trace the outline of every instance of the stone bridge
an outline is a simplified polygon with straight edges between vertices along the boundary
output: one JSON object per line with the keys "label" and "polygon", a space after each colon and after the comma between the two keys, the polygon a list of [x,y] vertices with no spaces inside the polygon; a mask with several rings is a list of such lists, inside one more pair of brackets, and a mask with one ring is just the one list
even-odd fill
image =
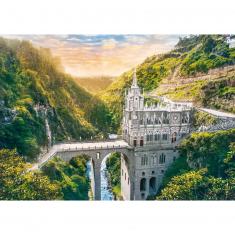
{"label": "stone bridge", "polygon": [[66,143],[53,145],[49,152],[44,155],[34,166],[33,164],[32,170],[38,169],[42,167],[45,163],[55,156],[60,156],[63,160],[68,161],[72,158],[78,155],[86,155],[91,158],[91,162],[92,162],[91,166],[92,175],[91,186],[95,201],[96,200],[101,200],[101,164],[105,157],[111,153],[118,152],[122,154],[125,158],[129,171],[132,171],[133,167],[133,149],[123,140],[108,140],[110,141],[94,142],[84,142]]}

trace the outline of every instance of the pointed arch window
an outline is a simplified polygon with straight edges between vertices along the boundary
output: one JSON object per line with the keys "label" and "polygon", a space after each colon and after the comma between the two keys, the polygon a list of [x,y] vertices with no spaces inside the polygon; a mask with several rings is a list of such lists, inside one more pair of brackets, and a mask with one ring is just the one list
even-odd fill
{"label": "pointed arch window", "polygon": [[166,159],[166,155],[163,153],[162,153],[159,158],[159,164],[164,164]]}
{"label": "pointed arch window", "polygon": [[146,178],[142,178],[140,181],[140,191],[145,191],[146,189]]}
{"label": "pointed arch window", "polygon": [[141,165],[143,166],[148,165],[148,158],[145,154],[142,158],[141,156]]}
{"label": "pointed arch window", "polygon": [[154,138],[155,141],[159,141],[160,139],[160,133],[155,133]]}
{"label": "pointed arch window", "polygon": [[164,112],[163,115],[163,124],[169,124],[169,116],[167,112]]}

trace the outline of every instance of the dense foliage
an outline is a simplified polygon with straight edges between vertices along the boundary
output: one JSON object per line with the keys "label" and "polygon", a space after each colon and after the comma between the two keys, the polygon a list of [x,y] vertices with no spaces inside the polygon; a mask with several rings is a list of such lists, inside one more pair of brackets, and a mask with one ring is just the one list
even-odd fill
{"label": "dense foliage", "polygon": [[230,49],[226,39],[226,35],[201,35],[197,36],[193,35],[190,37],[186,38],[186,40],[181,39],[180,44],[175,46],[181,48],[188,47],[188,44],[195,45],[191,49],[187,51],[184,55],[185,58],[182,61],[182,65],[180,71],[181,75],[185,76],[194,75],[199,72],[206,73],[210,69],[220,67],[225,65],[234,64],[235,60],[235,49]]}
{"label": "dense foliage", "polygon": [[106,165],[112,190],[116,198],[121,199],[121,175],[120,171],[121,167],[121,158],[120,153],[115,153],[111,154],[106,161]]}
{"label": "dense foliage", "polygon": [[215,109],[220,109],[235,113],[235,75],[233,76],[228,78],[224,78],[220,80],[216,81],[211,81],[204,85],[201,89],[201,96],[197,98],[201,101],[201,102],[203,106],[207,106],[211,107]]}
{"label": "dense foliage", "polygon": [[29,41],[7,40],[0,37],[0,139],[0,148],[16,148],[18,153],[28,157],[27,160],[31,160],[36,157],[39,152],[41,146],[46,146],[48,140],[46,135],[45,120],[48,119],[52,134],[52,139],[54,142],[69,139],[89,138],[103,132],[110,132],[113,127],[112,122],[112,116],[104,104],[98,99],[79,87],[72,77],[64,73],[62,67],[58,58],[52,57],[49,50],[41,48],[36,49]]}
{"label": "dense foliage", "polygon": [[14,150],[10,151],[11,150],[2,149],[0,152],[0,200],[49,200],[62,199],[62,193],[60,189],[58,184],[54,183],[51,183],[48,177],[39,172],[28,171],[30,165],[25,162]]}
{"label": "dense foliage", "polygon": [[47,163],[42,168],[42,172],[49,177],[52,183],[56,183],[59,187],[62,192],[64,200],[88,200],[89,196],[88,194],[90,185],[89,183],[89,179],[86,173],[86,164],[89,159],[85,156],[78,156],[71,159],[70,162],[66,162],[61,159],[57,157]]}
{"label": "dense foliage", "polygon": [[163,200],[235,200],[235,178],[227,179],[217,178],[210,176],[206,176],[206,169],[202,169],[197,171],[191,171],[178,176],[173,177],[173,178],[167,186],[167,187],[162,190],[160,196],[156,199]]}
{"label": "dense foliage", "polygon": [[225,131],[220,131],[212,133],[194,133],[189,137],[183,141],[180,147],[180,156],[167,171],[163,181],[163,185],[158,195],[157,199],[162,200],[235,200],[235,179],[234,175],[235,169],[235,129]]}
{"label": "dense foliage", "polygon": [[195,109],[193,116],[192,122],[194,127],[197,129],[201,126],[206,126],[215,125],[218,121],[218,119],[217,119],[213,116],[207,113],[200,111],[196,111]]}

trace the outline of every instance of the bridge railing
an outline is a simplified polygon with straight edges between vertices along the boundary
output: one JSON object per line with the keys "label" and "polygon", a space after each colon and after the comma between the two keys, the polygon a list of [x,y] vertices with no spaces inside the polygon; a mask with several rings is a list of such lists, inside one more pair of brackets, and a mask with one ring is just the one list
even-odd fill
{"label": "bridge railing", "polygon": [[116,145],[107,145],[103,146],[97,146],[91,147],[93,146],[82,147],[84,146],[80,147],[66,147],[58,149],[58,152],[73,151],[84,151],[95,150],[110,149],[121,149],[129,147],[130,146]]}
{"label": "bridge railing", "polygon": [[56,141],[53,142],[53,145],[65,144],[80,143],[90,143],[99,142],[97,143],[102,142],[112,142],[116,140],[122,140],[122,135],[117,135],[117,138],[113,139],[105,138],[95,139],[97,138],[91,139],[74,139],[70,140]]}

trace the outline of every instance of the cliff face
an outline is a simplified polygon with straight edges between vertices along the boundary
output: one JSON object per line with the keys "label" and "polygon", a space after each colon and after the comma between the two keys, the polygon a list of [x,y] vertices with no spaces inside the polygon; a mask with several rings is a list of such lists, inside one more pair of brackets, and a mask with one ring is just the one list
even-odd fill
{"label": "cliff face", "polygon": [[50,141],[54,142],[71,139],[83,139],[93,137],[103,132],[108,132],[112,126],[112,117],[103,103],[97,98],[93,96],[77,85],[77,84],[70,75],[64,73],[61,65],[58,59],[51,56],[50,51],[46,49],[37,49],[27,41],[8,40],[1,38],[0,41],[0,148],[16,148],[19,153],[27,157],[30,161],[40,152],[40,148],[48,145]]}

